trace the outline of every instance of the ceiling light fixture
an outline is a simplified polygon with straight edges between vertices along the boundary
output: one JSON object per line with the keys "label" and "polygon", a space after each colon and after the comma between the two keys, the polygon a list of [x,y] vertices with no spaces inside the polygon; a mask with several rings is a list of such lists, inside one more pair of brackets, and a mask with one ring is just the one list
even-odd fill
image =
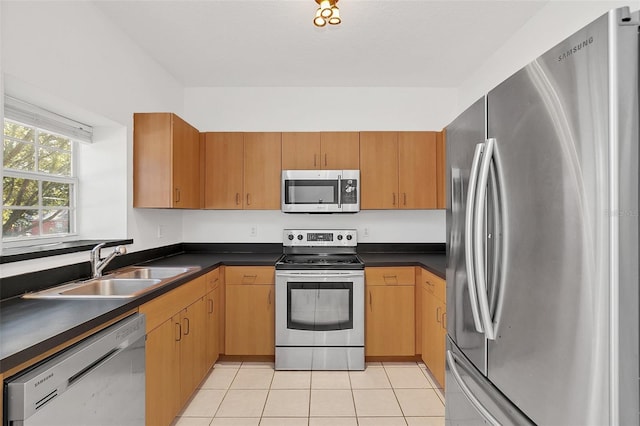
{"label": "ceiling light fixture", "polygon": [[336,25],[341,23],[341,20],[339,10],[337,6],[338,0],[315,0],[319,6],[316,11],[315,16],[313,21],[315,26],[320,27],[324,27],[327,22],[332,25]]}

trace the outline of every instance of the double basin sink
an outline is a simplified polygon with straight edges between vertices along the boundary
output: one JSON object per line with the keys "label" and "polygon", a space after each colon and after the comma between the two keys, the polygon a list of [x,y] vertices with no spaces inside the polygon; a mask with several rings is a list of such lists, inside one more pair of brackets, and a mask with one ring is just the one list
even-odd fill
{"label": "double basin sink", "polygon": [[130,298],[137,297],[200,269],[200,267],[155,267],[133,266],[114,271],[107,275],[83,281],[73,282],[37,292],[25,294],[22,298],[43,299],[89,299],[118,298]]}

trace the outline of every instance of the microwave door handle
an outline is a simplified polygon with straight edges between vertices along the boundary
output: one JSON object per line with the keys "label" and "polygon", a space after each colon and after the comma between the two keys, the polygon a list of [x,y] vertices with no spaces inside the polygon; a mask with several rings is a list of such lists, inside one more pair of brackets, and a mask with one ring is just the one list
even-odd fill
{"label": "microwave door handle", "polygon": [[342,208],[341,203],[342,205],[341,198],[341,193],[342,189],[341,180],[341,175],[338,175],[338,189],[337,187],[338,195],[338,209],[340,209]]}

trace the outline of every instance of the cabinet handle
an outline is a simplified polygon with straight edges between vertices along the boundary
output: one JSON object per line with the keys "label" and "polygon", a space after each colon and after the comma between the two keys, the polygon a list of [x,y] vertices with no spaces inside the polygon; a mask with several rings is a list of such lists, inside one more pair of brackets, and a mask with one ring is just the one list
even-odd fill
{"label": "cabinet handle", "polygon": [[248,205],[252,204],[250,202],[250,195],[251,194],[247,193],[246,198],[247,202],[247,206]]}
{"label": "cabinet handle", "polygon": [[327,155],[325,152],[324,159],[324,165],[327,166],[328,164],[327,159]]}
{"label": "cabinet handle", "polygon": [[271,299],[271,292],[273,291],[269,290],[268,298],[268,302],[270,306],[272,304]]}
{"label": "cabinet handle", "polygon": [[404,206],[408,205],[407,204],[407,197],[406,193],[403,193],[404,202],[403,200]]}
{"label": "cabinet handle", "polygon": [[394,191],[393,195],[393,199],[392,204],[394,207],[396,204],[396,195]]}
{"label": "cabinet handle", "polygon": [[370,290],[369,292],[369,299],[370,311],[372,311],[372,295]]}
{"label": "cabinet handle", "polygon": [[394,281],[390,283],[393,284],[398,284],[398,282],[397,275],[383,275],[383,278],[385,282],[385,284],[389,283],[389,281]]}
{"label": "cabinet handle", "polygon": [[208,299],[209,305],[209,311],[208,313],[212,314],[214,311],[214,303],[213,299]]}
{"label": "cabinet handle", "polygon": [[240,194],[238,193],[236,193],[236,205],[240,205]]}
{"label": "cabinet handle", "polygon": [[177,338],[175,338],[175,341],[181,341],[182,332],[182,328],[180,322],[176,322],[175,324],[177,327],[176,332],[177,330]]}
{"label": "cabinet handle", "polygon": [[442,318],[442,328],[446,330],[446,313],[447,312],[443,313]]}
{"label": "cabinet handle", "polygon": [[436,312],[436,321],[439,323],[441,323],[441,318],[439,312],[442,309],[439,307],[437,307]]}
{"label": "cabinet handle", "polygon": [[189,318],[184,318],[184,319],[186,323],[186,332],[185,330],[184,335],[189,335],[190,331],[190,323]]}
{"label": "cabinet handle", "polygon": [[175,188],[175,195],[176,193],[175,201],[176,203],[180,202],[180,192],[179,188]]}
{"label": "cabinet handle", "polygon": [[317,154],[314,154],[314,167],[317,167]]}
{"label": "cabinet handle", "polygon": [[242,283],[245,284],[253,283],[256,281],[257,277],[257,275],[245,275],[247,274],[243,275]]}

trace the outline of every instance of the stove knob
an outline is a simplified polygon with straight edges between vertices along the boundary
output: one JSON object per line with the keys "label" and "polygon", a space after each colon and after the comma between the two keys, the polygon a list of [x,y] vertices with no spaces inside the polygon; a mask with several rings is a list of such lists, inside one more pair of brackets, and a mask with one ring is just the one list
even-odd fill
{"label": "stove knob", "polygon": [[343,236],[342,235],[338,235],[337,238],[340,242],[343,238]]}
{"label": "stove knob", "polygon": [[352,238],[352,235],[348,235],[346,236],[347,240],[352,240],[353,236]]}
{"label": "stove knob", "polygon": [[294,235],[293,234],[289,234],[288,237],[289,240],[293,240],[294,239]]}
{"label": "stove knob", "polygon": [[301,241],[303,239],[303,235],[301,234],[297,236],[297,239]]}

